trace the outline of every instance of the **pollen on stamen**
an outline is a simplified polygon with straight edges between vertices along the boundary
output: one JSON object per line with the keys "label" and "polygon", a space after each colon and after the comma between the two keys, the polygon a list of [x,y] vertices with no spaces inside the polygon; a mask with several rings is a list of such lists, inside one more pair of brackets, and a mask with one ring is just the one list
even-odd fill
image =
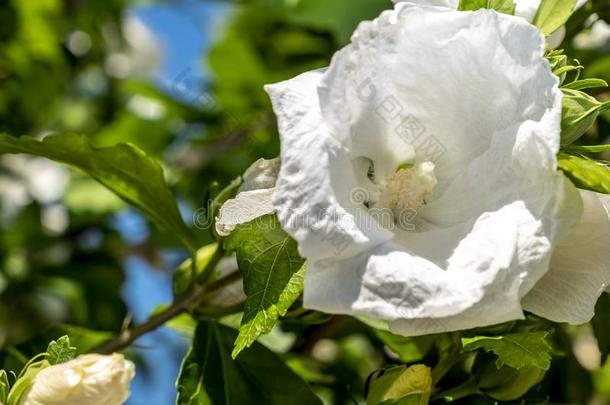
{"label": "pollen on stamen", "polygon": [[392,210],[397,215],[406,210],[416,210],[424,204],[426,199],[432,192],[437,183],[436,175],[434,174],[435,164],[429,161],[425,161],[408,168],[400,168],[394,173],[388,177],[380,189],[381,193],[381,205]]}

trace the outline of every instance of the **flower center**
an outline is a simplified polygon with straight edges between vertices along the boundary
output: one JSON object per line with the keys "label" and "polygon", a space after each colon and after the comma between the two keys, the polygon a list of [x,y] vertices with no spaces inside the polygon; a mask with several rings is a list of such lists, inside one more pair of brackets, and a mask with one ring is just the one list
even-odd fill
{"label": "flower center", "polygon": [[432,192],[437,183],[436,177],[434,173],[435,165],[429,161],[425,161],[411,166],[402,165],[384,181],[379,183],[380,196],[378,205],[391,210],[395,216],[399,216],[407,211],[413,212],[422,206],[425,202],[425,200]]}

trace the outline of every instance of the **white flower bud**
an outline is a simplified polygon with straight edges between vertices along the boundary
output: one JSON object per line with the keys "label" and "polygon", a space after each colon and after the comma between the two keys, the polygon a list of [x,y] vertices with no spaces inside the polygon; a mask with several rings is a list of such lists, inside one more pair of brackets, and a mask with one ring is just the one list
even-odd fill
{"label": "white flower bud", "polygon": [[236,197],[225,202],[221,208],[216,223],[216,231],[221,236],[227,236],[235,229],[237,225],[249,222],[259,217],[275,212],[272,201],[273,194],[275,190],[275,185],[280,167],[280,160],[276,158],[271,160],[259,159],[248,168],[243,176],[243,182],[238,191]]}
{"label": "white flower bud", "polygon": [[93,354],[87,354],[70,361],[45,368],[38,373],[31,387],[21,398],[20,405],[122,405],[130,395],[129,385],[135,374],[135,366],[131,361],[125,360],[124,356],[120,354],[105,355]]}

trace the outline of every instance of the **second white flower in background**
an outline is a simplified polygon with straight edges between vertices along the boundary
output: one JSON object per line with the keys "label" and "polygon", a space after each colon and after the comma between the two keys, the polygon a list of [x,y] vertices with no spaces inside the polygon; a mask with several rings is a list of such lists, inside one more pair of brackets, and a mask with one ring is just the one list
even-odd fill
{"label": "second white flower in background", "polygon": [[21,399],[20,405],[122,405],[130,395],[129,386],[135,374],[135,367],[133,363],[127,360],[120,354],[105,355],[93,354],[86,354],[67,362],[47,367],[41,370],[36,376],[33,384]]}

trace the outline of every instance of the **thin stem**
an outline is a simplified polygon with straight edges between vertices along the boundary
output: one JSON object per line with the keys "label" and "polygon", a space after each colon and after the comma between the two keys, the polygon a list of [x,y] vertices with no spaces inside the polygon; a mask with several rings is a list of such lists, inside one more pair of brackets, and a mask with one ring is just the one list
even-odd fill
{"label": "thin stem", "polygon": [[434,400],[446,399],[450,402],[467,397],[473,395],[482,393],[478,387],[474,377],[472,377],[460,385],[451,389],[436,394],[431,398]]}
{"label": "thin stem", "polygon": [[205,285],[199,285],[194,288],[186,295],[176,300],[165,310],[153,316],[146,322],[129,329],[122,331],[117,337],[102,344],[92,351],[103,354],[107,354],[119,351],[128,347],[137,339],[141,336],[155,330],[170,320],[196,307],[206,294],[219,290],[239,279],[242,275],[237,271]]}
{"label": "thin stem", "polygon": [[433,385],[438,384],[442,379],[452,368],[458,364],[461,359],[455,352],[454,354],[447,358],[443,361],[438,364],[432,371],[432,375]]}
{"label": "thin stem", "polygon": [[437,338],[437,344],[440,354],[438,364],[433,368],[432,373],[433,386],[436,386],[447,373],[462,359],[460,334],[456,333],[451,333],[447,335],[439,335]]}

